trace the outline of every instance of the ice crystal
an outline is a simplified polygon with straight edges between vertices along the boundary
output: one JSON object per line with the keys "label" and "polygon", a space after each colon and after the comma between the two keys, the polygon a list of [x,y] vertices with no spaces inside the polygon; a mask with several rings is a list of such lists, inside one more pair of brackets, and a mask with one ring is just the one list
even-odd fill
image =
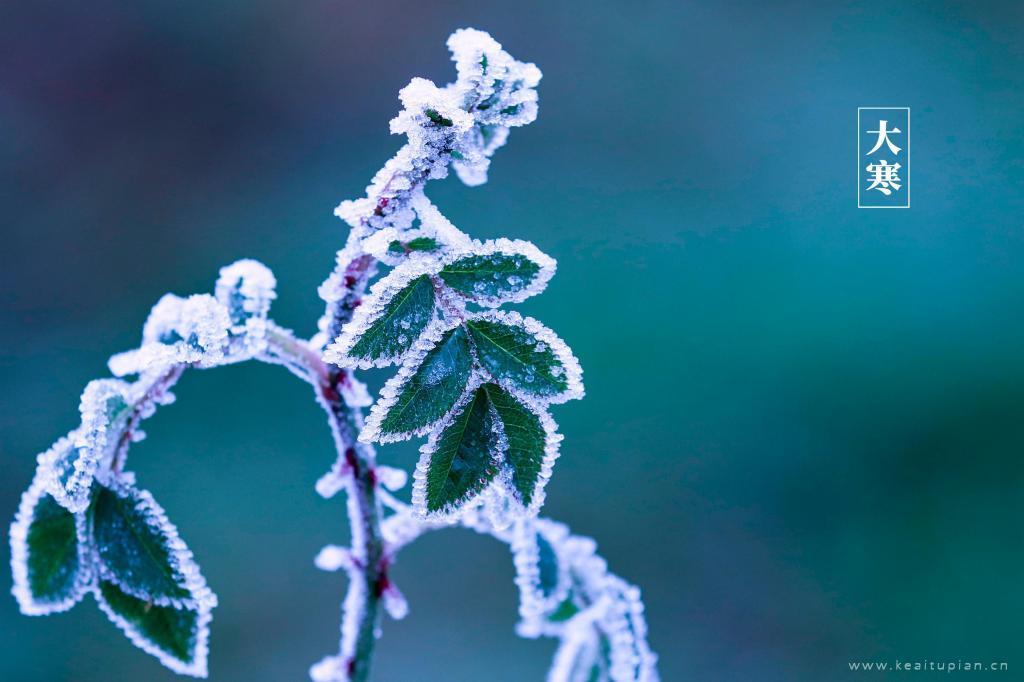
{"label": "ice crystal", "polygon": [[215,296],[228,310],[233,323],[237,325],[242,324],[249,318],[253,316],[265,318],[268,314],[271,303],[276,297],[276,280],[272,272],[260,262],[250,259],[243,259],[221,269],[215,287]]}

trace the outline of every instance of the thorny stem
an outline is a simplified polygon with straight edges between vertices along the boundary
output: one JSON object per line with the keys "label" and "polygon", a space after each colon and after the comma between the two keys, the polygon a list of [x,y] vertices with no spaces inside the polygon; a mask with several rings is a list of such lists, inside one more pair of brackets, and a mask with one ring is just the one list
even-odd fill
{"label": "thorny stem", "polygon": [[[350,582],[344,603],[342,652],[351,682],[368,681],[380,614],[381,596],[388,585],[387,562],[381,524],[382,506],[378,497],[375,453],[373,447],[357,441],[362,424],[361,410],[347,406],[343,397],[345,385],[352,379],[348,370],[326,365],[310,345],[275,326],[269,326],[268,332],[271,360],[289,367],[313,385],[318,402],[325,410],[338,455],[334,473],[344,477],[354,566],[348,571]],[[352,260],[343,270],[344,296],[329,304],[330,322],[328,329],[328,338],[335,338],[359,304],[367,281],[376,269],[376,260],[367,254]]]}

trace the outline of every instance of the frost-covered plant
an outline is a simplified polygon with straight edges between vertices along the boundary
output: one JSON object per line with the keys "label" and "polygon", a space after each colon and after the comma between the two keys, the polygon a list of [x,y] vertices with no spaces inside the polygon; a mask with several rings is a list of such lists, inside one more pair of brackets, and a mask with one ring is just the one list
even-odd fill
{"label": "frost-covered plant", "polygon": [[[427,180],[445,178],[450,164],[467,186],[484,183],[491,155],[506,141],[510,129],[535,120],[540,70],[512,58],[486,33],[464,28],[449,38],[458,80],[442,88],[416,78],[400,94],[404,108],[390,126],[409,140],[374,178],[364,199],[343,202],[335,211],[352,229],[320,294],[327,304],[318,334],[307,342],[268,318],[277,283],[268,268],[246,259],[221,269],[213,295],[163,296],[144,324],[141,347],[113,356],[108,364],[115,377],[89,382],[81,397],[81,425],[38,457],[37,472],[22,500],[10,533],[15,595],[24,614],[47,614],[71,609],[87,592],[132,642],[178,673],[206,676],[210,616],[217,600],[163,509],[125,468],[129,445],[144,438],[140,423],[174,398],[170,391],[186,369],[215,367],[252,359],[283,365],[311,385],[328,418],[339,458],[315,488],[325,498],[346,491],[351,546],[326,546],[315,559],[319,568],[348,574],[339,652],[310,667],[313,681],[366,681],[383,610],[398,620],[408,608],[389,571],[402,548],[427,531],[459,524],[510,545],[520,594],[520,635],[557,637],[560,644],[548,676],[548,682],[657,681],[656,658],[648,647],[640,590],[609,572],[592,539],[571,534],[563,524],[537,517],[562,439],[549,412],[552,405],[583,396],[580,365],[566,344],[541,322],[501,308],[542,292],[555,270],[555,261],[527,242],[504,239],[480,242],[457,230],[424,195]],[[426,436],[408,503],[393,494],[406,485],[406,471],[377,464],[373,445]],[[374,403],[353,370],[398,365]],[[391,269],[365,291],[382,266]]]}

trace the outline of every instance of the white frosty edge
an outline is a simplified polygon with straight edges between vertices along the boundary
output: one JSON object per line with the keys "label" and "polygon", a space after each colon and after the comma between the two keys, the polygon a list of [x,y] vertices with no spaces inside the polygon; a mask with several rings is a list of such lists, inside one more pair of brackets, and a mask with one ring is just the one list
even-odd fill
{"label": "white frosty edge", "polygon": [[[73,512],[81,511],[88,506],[88,496],[76,495],[78,496],[69,495],[60,479],[59,473],[56,468],[56,464],[69,454],[79,436],[79,429],[75,429],[55,442],[49,449],[37,456],[38,463],[37,474],[49,494],[63,507]],[[76,454],[75,460],[79,459]]]}
{"label": "white frosty edge", "polygon": [[457,228],[430,200],[421,188],[410,196],[410,205],[419,219],[421,224],[419,232],[427,236],[432,236],[441,244],[449,249],[459,250],[471,247],[473,240],[466,234]]}
{"label": "white frosty edge", "polygon": [[[507,493],[515,503],[510,511],[513,518],[527,518],[536,516],[543,505],[546,496],[545,488],[552,475],[555,462],[560,455],[560,445],[564,437],[559,433],[557,424],[543,405],[532,404],[514,393],[510,393],[511,397],[525,409],[537,417],[544,432],[544,451],[537,477],[530,495],[530,504],[526,505],[515,486],[513,479],[514,468],[507,458],[508,445],[506,437],[506,449],[503,455],[501,469],[497,478],[504,487]],[[498,424],[504,435],[504,422],[498,417]]]}
{"label": "white frosty edge", "polygon": [[[69,434],[67,438],[58,440],[51,449],[39,458],[45,472],[47,490],[60,505],[73,512],[83,511],[89,505],[89,494],[95,474],[101,463],[121,435],[121,431],[111,432],[111,428],[117,428],[126,424],[127,420],[122,418],[113,423],[109,422],[106,401],[112,397],[120,397],[130,408],[132,401],[130,395],[131,385],[117,379],[102,379],[89,382],[83,392],[80,401],[81,426]],[[54,465],[73,449],[69,462],[73,470],[66,482],[61,482]]]}
{"label": "white frosty edge", "polygon": [[[191,662],[185,662],[173,656],[158,646],[131,623],[114,611],[103,597],[98,584],[91,590],[98,606],[106,615],[128,638],[134,645],[158,659],[162,665],[179,674],[205,679],[208,675],[208,661],[210,629],[209,624],[212,619],[212,605],[194,605],[178,607],[197,612],[195,640]],[[113,584],[121,590],[121,585]]]}
{"label": "white frosty edge", "polygon": [[31,616],[46,615],[67,611],[78,603],[91,586],[93,575],[92,569],[84,555],[87,532],[84,514],[75,514],[78,563],[74,584],[71,592],[66,598],[52,602],[40,601],[35,598],[29,586],[28,568],[29,552],[27,542],[28,531],[34,520],[34,511],[41,497],[48,494],[45,488],[46,482],[40,471],[36,475],[29,487],[21,496],[18,510],[9,532],[13,584],[11,592],[17,601],[22,614]]}
{"label": "white frosty edge", "polygon": [[114,584],[127,594],[142,600],[151,601],[158,606],[191,607],[210,610],[217,605],[217,597],[208,586],[191,552],[180,536],[176,527],[168,518],[164,510],[147,490],[136,488],[124,474],[118,477],[112,475],[104,476],[100,483],[121,499],[129,498],[134,501],[134,508],[150,529],[163,539],[168,554],[170,565],[175,574],[175,581],[178,586],[191,594],[191,598],[186,600],[168,596],[151,594],[126,583],[107,565],[97,546],[98,571],[101,578]]}
{"label": "white frosty edge", "polygon": [[590,673],[594,665],[599,665],[600,647],[600,638],[592,627],[587,627],[581,622],[576,630],[569,636],[563,637],[556,652],[546,678],[546,682],[590,682]]}
{"label": "white frosty edge", "polygon": [[245,313],[261,317],[266,317],[272,302],[277,296],[275,291],[277,283],[272,271],[262,263],[253,259],[240,259],[220,269],[218,278],[215,284],[215,297],[224,307],[229,307],[232,293],[236,291],[242,296],[242,307]]}
{"label": "white frosty edge", "polygon": [[[570,584],[568,567],[559,550],[560,545],[569,535],[568,529],[565,525],[541,519],[524,519],[516,523],[510,547],[516,572],[515,582],[520,592],[519,614],[525,620],[533,620],[556,609],[568,595]],[[549,543],[556,558],[558,575],[555,588],[550,595],[545,596],[540,585],[539,544],[538,539],[540,535]]]}
{"label": "white frosty edge", "polygon": [[[448,254],[443,260],[443,266],[446,267],[466,258],[499,255],[510,257],[521,256],[537,265],[539,269],[523,286],[506,281],[509,289],[500,295],[490,296],[464,293],[449,286],[455,293],[480,305],[494,308],[506,303],[520,303],[544,290],[557,269],[557,262],[529,241],[500,238],[481,242],[475,240],[467,249]],[[510,273],[505,278],[527,279],[521,275]]]}
{"label": "white frosty edge", "polygon": [[494,381],[528,405],[546,406],[552,404],[558,404],[583,397],[585,393],[582,377],[582,369],[579,362],[567,344],[550,329],[532,317],[525,317],[514,311],[493,310],[475,313],[469,317],[470,321],[478,319],[523,329],[552,351],[565,373],[566,390],[550,395],[539,395],[527,392],[522,387],[492,376]]}
{"label": "white frosty edge", "polygon": [[378,400],[373,404],[359,437],[360,441],[368,443],[372,442],[387,443],[401,441],[424,435],[448,415],[443,415],[437,419],[411,431],[382,434],[380,430],[382,423],[405,389],[407,384],[418,372],[426,357],[439,343],[444,336],[461,325],[461,320],[434,320],[424,331],[404,356],[404,360],[397,373],[389,378],[381,390]]}
{"label": "white frosty edge", "polygon": [[[472,502],[495,484],[493,480],[480,491],[471,492],[459,500],[451,503],[441,509],[432,511],[428,509],[427,498],[427,477],[438,442],[446,430],[468,404],[479,387],[484,382],[482,376],[473,374],[459,400],[448,414],[434,426],[426,443],[419,448],[421,454],[414,472],[411,500],[413,509],[418,518],[424,521],[450,521],[459,517]],[[499,441],[497,451],[491,451],[491,465],[498,471],[503,460],[507,446]],[[496,415],[491,414],[494,421],[499,422]]]}
{"label": "white frosty edge", "polygon": [[[400,362],[406,351],[397,355],[374,358],[356,358],[349,355],[352,348],[381,318],[393,298],[421,276],[430,276],[437,271],[437,261],[434,257],[417,254],[376,282],[353,314],[352,319],[346,324],[338,338],[326,348],[323,354],[323,361],[343,367],[357,367],[361,369],[380,368]],[[424,327],[425,329],[436,316],[436,305],[430,312],[431,318]],[[406,344],[406,350],[414,343],[419,333]]]}

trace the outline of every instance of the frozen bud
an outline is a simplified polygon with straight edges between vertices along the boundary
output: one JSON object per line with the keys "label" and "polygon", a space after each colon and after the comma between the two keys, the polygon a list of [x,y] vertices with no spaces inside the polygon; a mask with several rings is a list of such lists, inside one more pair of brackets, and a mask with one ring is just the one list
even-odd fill
{"label": "frozen bud", "polygon": [[270,270],[260,262],[250,259],[242,259],[221,269],[215,287],[215,295],[218,301],[228,309],[233,324],[243,324],[250,316],[266,317],[272,301],[276,298],[276,279]]}

